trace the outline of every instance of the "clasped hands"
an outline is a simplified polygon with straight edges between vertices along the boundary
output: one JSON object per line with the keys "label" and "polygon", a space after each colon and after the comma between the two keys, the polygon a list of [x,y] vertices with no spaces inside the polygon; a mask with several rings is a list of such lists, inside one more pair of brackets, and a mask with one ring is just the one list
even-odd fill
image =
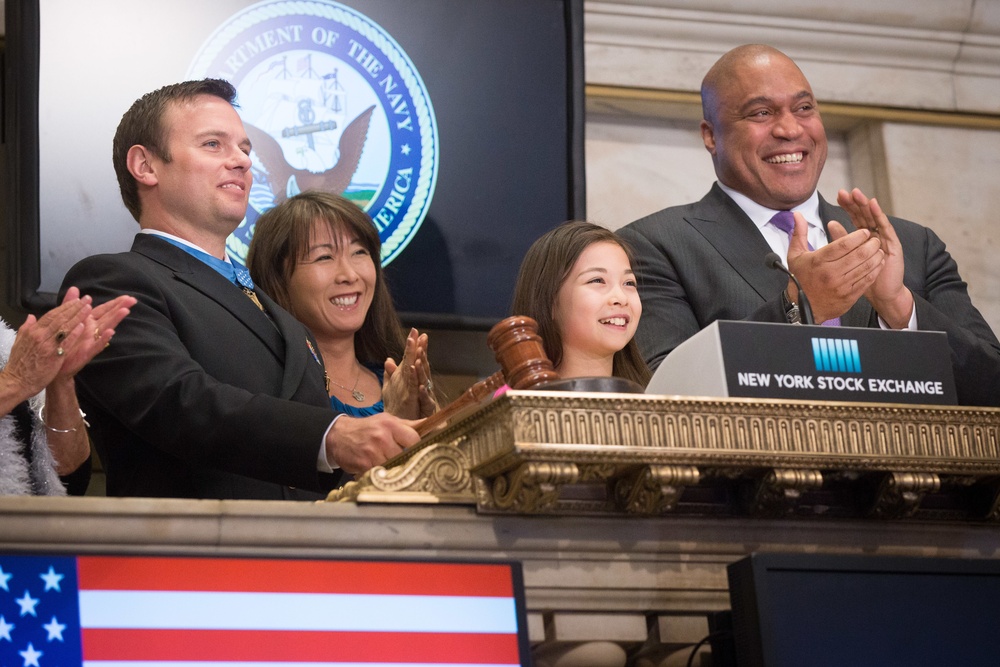
{"label": "clasped hands", "polygon": [[[903,283],[904,261],[901,245],[893,227],[875,199],[867,197],[856,187],[850,192],[843,190],[838,191],[838,204],[847,211],[857,229],[850,233],[837,221],[828,222],[829,244],[815,251],[808,251],[808,226],[801,214],[795,213],[795,226],[788,252],[788,268],[797,277],[808,296],[817,323],[841,316],[848,311],[861,296],[866,296],[885,323],[895,330],[908,326],[913,307],[913,296]],[[797,301],[797,292],[793,282],[789,280],[788,293],[792,301]]]}
{"label": "clasped hands", "polygon": [[106,347],[114,333],[115,329],[136,302],[134,297],[124,295],[95,307],[90,296],[80,296],[78,288],[70,287],[61,303],[40,318],[29,315],[18,330],[8,361],[2,372],[6,379],[14,385],[25,398],[33,396],[57,380],[70,380],[92,359]]}
{"label": "clasped hands", "polygon": [[428,334],[421,334],[412,327],[406,339],[403,357],[398,364],[392,358],[386,359],[384,366],[383,399],[386,412],[407,419],[415,419],[427,417],[436,412],[439,407],[433,395],[429,362],[427,356]]}
{"label": "clasped hands", "polygon": [[356,474],[381,464],[418,442],[420,437],[415,429],[422,419],[437,411],[438,405],[431,390],[430,366],[427,357],[428,335],[418,333],[416,329],[411,329],[407,337],[402,359],[397,363],[392,359],[386,359],[382,395],[385,413],[362,418],[343,416],[337,419],[327,439],[328,459],[335,460],[339,467],[349,473]]}

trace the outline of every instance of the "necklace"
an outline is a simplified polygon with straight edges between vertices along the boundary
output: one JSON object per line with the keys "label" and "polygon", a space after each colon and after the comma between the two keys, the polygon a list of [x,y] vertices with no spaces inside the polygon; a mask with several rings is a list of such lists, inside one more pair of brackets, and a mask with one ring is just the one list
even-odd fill
{"label": "necklace", "polygon": [[361,373],[361,365],[358,363],[358,370],[353,387],[349,388],[331,379],[328,374],[325,373],[327,381],[351,393],[352,396],[355,401],[360,402],[365,401],[365,394],[357,388]]}

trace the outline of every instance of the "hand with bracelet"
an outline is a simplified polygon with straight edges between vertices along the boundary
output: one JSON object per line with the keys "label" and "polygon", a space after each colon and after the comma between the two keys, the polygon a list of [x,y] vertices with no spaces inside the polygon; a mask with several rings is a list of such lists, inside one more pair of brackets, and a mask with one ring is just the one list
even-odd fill
{"label": "hand with bracelet", "polygon": [[[0,472],[0,493],[60,493],[45,467],[36,464],[53,458],[52,471],[62,477],[78,469],[90,457],[90,446],[82,413],[77,402],[73,378],[89,361],[108,345],[116,327],[137,301],[131,296],[122,296],[94,308],[90,296],[81,297],[78,290],[71,288],[60,305],[38,318],[30,314],[15,334],[4,324],[1,338],[4,364],[0,373],[0,416],[14,427],[33,422],[30,413],[26,421],[23,416],[30,401],[35,408],[39,432],[17,436],[17,428],[0,429],[0,454],[5,462]],[[37,442],[47,443],[48,451],[38,449]]]}

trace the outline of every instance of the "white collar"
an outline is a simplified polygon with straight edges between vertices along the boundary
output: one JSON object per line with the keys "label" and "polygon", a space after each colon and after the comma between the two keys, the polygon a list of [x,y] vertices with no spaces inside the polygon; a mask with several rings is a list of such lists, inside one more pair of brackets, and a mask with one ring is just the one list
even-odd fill
{"label": "white collar", "polygon": [[[142,228],[139,233],[147,234],[166,238],[210,256],[215,257],[203,248],[187,240],[169,233],[154,229],[148,228]],[[232,264],[227,251],[222,259],[224,262]]]}
{"label": "white collar", "polygon": [[[747,215],[760,230],[764,227],[778,211],[762,206],[745,195],[717,181],[719,186]],[[811,228],[823,229],[818,209],[819,201],[818,191],[814,190],[811,196],[803,203],[790,210],[794,212],[800,212],[806,220]]]}

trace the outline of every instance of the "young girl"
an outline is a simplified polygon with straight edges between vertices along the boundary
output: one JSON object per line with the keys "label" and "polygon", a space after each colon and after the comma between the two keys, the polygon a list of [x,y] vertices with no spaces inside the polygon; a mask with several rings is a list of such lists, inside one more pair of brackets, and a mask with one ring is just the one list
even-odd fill
{"label": "young girl", "polygon": [[645,387],[651,375],[633,339],[642,310],[631,265],[631,253],[621,240],[610,230],[588,222],[572,221],[563,224],[542,236],[529,248],[521,265],[513,296],[513,314],[527,316],[536,320],[545,351],[561,378],[613,376],[628,379]]}

